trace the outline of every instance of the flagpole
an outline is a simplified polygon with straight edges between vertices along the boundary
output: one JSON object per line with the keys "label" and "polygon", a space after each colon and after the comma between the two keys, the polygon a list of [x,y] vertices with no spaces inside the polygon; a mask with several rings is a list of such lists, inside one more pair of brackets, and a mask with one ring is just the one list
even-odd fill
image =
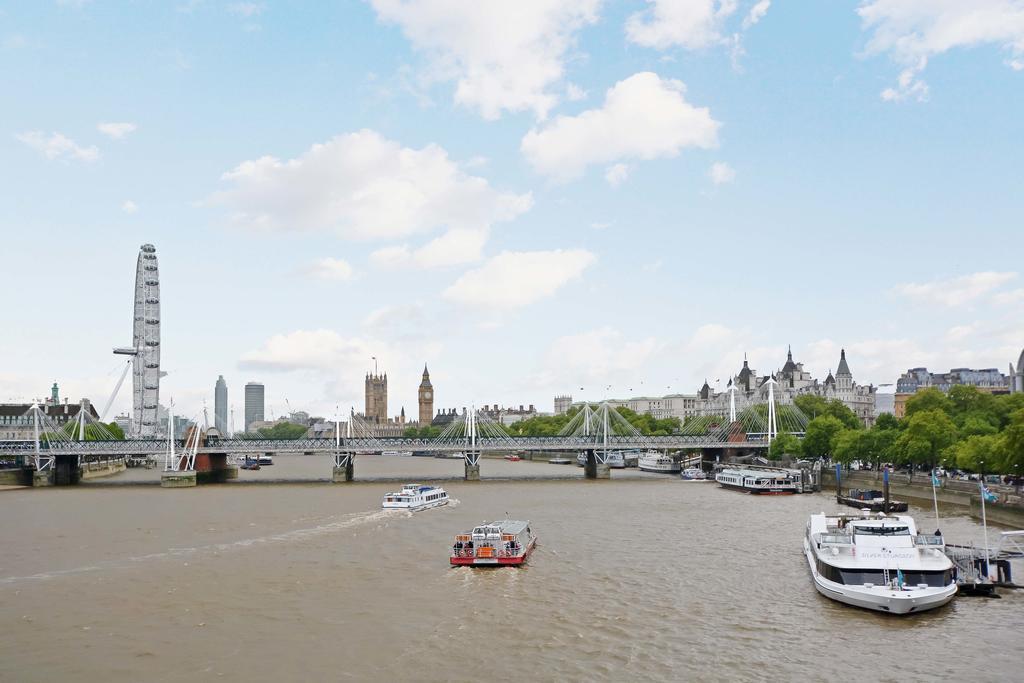
{"label": "flagpole", "polygon": [[936,526],[937,534],[940,533],[940,526],[939,513],[937,503],[937,494],[936,487],[938,479],[933,467],[932,474],[933,500],[936,519],[937,527]]}
{"label": "flagpole", "polygon": [[987,488],[985,485],[985,479],[983,462],[979,462],[982,464],[979,484],[981,497],[981,508],[983,524],[986,563],[985,567],[986,579],[990,577],[990,566],[989,545],[987,531],[986,506],[986,496]]}

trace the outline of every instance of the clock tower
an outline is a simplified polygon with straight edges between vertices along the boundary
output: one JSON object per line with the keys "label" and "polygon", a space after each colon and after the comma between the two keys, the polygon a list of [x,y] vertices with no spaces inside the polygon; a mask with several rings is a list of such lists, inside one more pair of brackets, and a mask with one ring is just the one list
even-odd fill
{"label": "clock tower", "polygon": [[430,426],[433,416],[433,407],[434,403],[433,388],[429,376],[429,372],[425,364],[421,382],[418,392],[419,416],[419,427]]}

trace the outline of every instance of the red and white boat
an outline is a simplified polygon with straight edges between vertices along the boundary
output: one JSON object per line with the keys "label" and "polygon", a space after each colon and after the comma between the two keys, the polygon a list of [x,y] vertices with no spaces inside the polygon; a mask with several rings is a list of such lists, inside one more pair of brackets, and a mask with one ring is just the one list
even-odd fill
{"label": "red and white boat", "polygon": [[507,461],[517,462],[521,460],[520,455],[513,453],[504,456],[504,459],[509,460]]}
{"label": "red and white boat", "polygon": [[536,537],[531,530],[529,521],[503,520],[479,525],[467,533],[457,535],[451,550],[450,564],[461,566],[489,566],[520,565],[524,563],[536,545]]}

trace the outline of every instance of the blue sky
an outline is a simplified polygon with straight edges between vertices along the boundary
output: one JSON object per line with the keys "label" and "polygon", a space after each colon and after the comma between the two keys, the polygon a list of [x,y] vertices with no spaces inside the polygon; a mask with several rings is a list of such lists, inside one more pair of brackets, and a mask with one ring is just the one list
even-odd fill
{"label": "blue sky", "polygon": [[440,408],[496,402],[549,408],[555,392],[587,397],[689,391],[739,368],[744,351],[761,373],[781,367],[787,343],[817,377],[833,369],[844,346],[857,382],[891,383],[905,367],[1006,367],[1024,344],[1024,282],[1019,274],[1024,114],[1024,0],[816,2],[717,0],[497,3],[395,0],[325,3],[192,1],[149,3],[67,1],[0,4],[0,230],[3,236],[2,281],[8,300],[0,330],[0,401],[42,396],[55,378],[70,395],[105,403],[121,365],[109,348],[130,343],[133,266],[140,243],[157,245],[163,292],[163,397],[197,413],[223,373],[239,410],[244,382],[262,380],[277,414],[289,404],[324,414],[362,404],[362,378],[376,355],[391,380],[390,411],[414,414],[419,371],[429,362]]}

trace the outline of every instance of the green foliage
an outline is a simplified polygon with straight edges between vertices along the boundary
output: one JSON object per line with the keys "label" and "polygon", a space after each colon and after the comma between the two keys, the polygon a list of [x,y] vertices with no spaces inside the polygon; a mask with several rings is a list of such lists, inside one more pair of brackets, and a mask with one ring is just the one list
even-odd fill
{"label": "green foliage", "polygon": [[997,468],[1002,458],[1000,438],[992,434],[985,435],[972,435],[952,446],[947,452],[947,462],[951,461],[957,468],[977,472],[986,469],[990,471]]}
{"label": "green foliage", "polygon": [[937,407],[929,410],[918,410],[907,420],[906,427],[894,443],[894,453],[898,462],[933,467],[937,464],[942,452],[954,444],[959,436],[956,426],[947,413]]}
{"label": "green foliage", "polygon": [[1004,473],[1020,475],[1024,474],[1024,407],[1010,414],[1008,427],[1002,432],[1000,439],[1000,448],[1002,455],[1001,469]]}
{"label": "green foliage", "polygon": [[799,456],[802,451],[802,445],[799,439],[791,433],[780,433],[772,442],[768,452],[768,458],[772,460],[780,460],[784,455],[795,456]]}
{"label": "green foliage", "polygon": [[305,426],[283,421],[268,428],[262,428],[257,431],[262,438],[289,440],[302,438],[309,429]]}
{"label": "green foliage", "polygon": [[794,404],[809,418],[813,419],[819,416],[831,416],[837,419],[848,429],[860,429],[863,425],[861,421],[851,409],[837,399],[827,400],[819,395],[805,394],[794,397]]}
{"label": "green foliage", "polygon": [[[85,425],[84,440],[88,441],[109,440],[111,437],[116,440],[125,440],[125,435],[122,429],[116,423],[112,422],[98,425],[89,424]],[[79,423],[76,421],[66,423],[60,428],[59,432],[72,440],[79,440]],[[52,435],[46,435],[49,440],[56,438]]]}
{"label": "green foliage", "polygon": [[845,464],[855,461],[876,466],[880,463],[891,459],[892,447],[898,436],[898,431],[891,429],[874,429],[868,430],[847,430],[839,433],[835,438],[833,458]]}
{"label": "green foliage", "polygon": [[883,413],[877,417],[873,426],[873,429],[878,430],[894,430],[900,428],[900,424],[898,419],[890,413]]}
{"label": "green foliage", "polygon": [[845,430],[843,422],[838,418],[831,415],[821,415],[811,420],[806,429],[802,450],[805,455],[813,457],[827,457],[832,456],[835,440],[840,433]]}
{"label": "green foliage", "polygon": [[424,426],[419,428],[410,426],[404,430],[403,435],[406,438],[432,439],[437,437],[442,433],[442,428],[429,425]]}
{"label": "green foliage", "polygon": [[918,391],[906,401],[906,417],[910,418],[917,413],[927,411],[942,411],[948,416],[953,415],[953,403],[945,394],[935,387],[929,387]]}

